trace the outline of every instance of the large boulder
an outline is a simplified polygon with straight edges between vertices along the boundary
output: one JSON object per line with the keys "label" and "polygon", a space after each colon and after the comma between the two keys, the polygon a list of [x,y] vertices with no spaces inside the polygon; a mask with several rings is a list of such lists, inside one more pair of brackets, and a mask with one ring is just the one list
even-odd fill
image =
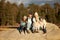
{"label": "large boulder", "polygon": [[46,29],[47,27],[47,33],[46,34],[47,40],[60,40],[60,30],[58,26],[54,24],[51,23],[47,23]]}
{"label": "large boulder", "polygon": [[[0,40],[60,40],[60,29],[59,29],[57,25],[56,27],[56,25],[51,23],[47,23],[46,27],[47,31],[46,35],[45,33],[44,35],[42,31],[39,32],[41,33],[34,33],[26,34],[28,33],[24,34],[22,31],[21,35],[18,30],[14,28],[4,29],[3,30],[3,31],[0,31]],[[4,30],[5,30],[6,31],[4,31]]]}
{"label": "large boulder", "polygon": [[47,31],[47,33],[52,32],[50,31],[58,30],[59,29],[57,25],[51,23],[47,23],[46,27]]}
{"label": "large boulder", "polygon": [[47,40],[60,40],[60,30],[53,30],[55,31],[50,31],[52,32],[47,33]]}

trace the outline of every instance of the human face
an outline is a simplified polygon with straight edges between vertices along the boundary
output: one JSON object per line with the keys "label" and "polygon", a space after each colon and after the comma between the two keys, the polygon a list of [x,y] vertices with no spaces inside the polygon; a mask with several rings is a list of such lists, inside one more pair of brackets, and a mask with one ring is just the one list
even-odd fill
{"label": "human face", "polygon": [[27,16],[24,16],[23,19],[26,20],[27,18]]}
{"label": "human face", "polygon": [[34,15],[36,17],[38,17],[38,13],[36,11]]}
{"label": "human face", "polygon": [[34,15],[36,19],[37,18],[40,17],[38,15]]}
{"label": "human face", "polygon": [[32,18],[32,16],[33,15],[29,14],[29,17]]}

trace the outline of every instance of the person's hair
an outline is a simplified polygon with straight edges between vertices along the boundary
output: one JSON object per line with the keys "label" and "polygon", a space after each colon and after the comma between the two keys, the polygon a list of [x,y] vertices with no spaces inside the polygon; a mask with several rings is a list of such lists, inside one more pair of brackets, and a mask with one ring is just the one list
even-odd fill
{"label": "person's hair", "polygon": [[33,16],[32,12],[29,12],[28,14],[28,18],[30,14],[31,15]]}
{"label": "person's hair", "polygon": [[24,16],[22,16],[22,21],[27,22],[26,21],[27,19],[24,21]]}
{"label": "person's hair", "polygon": [[31,15],[32,15],[32,12],[28,13]]}

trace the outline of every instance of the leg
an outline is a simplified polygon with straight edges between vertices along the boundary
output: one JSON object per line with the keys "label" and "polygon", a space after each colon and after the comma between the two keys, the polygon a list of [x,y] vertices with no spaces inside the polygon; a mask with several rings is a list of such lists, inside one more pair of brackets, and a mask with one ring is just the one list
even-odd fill
{"label": "leg", "polygon": [[23,28],[23,26],[20,26],[20,34],[22,32]]}
{"label": "leg", "polygon": [[43,33],[46,33],[46,29],[44,25],[43,28]]}
{"label": "leg", "polygon": [[25,26],[23,30],[24,32],[25,34],[26,28]]}
{"label": "leg", "polygon": [[30,33],[31,24],[27,24],[27,33]]}
{"label": "leg", "polygon": [[37,27],[37,31],[39,32],[40,27]]}
{"label": "leg", "polygon": [[36,33],[38,33],[39,32],[39,28],[37,26],[36,28]]}
{"label": "leg", "polygon": [[29,28],[27,28],[27,33],[31,33],[29,31]]}
{"label": "leg", "polygon": [[33,33],[36,33],[37,29],[36,27],[33,27]]}

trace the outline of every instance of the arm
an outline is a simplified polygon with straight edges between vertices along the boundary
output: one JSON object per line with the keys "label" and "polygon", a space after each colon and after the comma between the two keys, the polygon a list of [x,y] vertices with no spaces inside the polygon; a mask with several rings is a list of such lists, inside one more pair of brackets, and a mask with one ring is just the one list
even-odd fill
{"label": "arm", "polygon": [[33,23],[36,22],[35,18],[33,18]]}

